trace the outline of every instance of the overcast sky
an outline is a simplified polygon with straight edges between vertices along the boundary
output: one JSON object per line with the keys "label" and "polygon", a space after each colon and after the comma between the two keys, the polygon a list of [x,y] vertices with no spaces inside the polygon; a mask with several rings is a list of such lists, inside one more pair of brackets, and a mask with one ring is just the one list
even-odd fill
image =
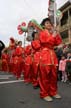
{"label": "overcast sky", "polygon": [[[45,18],[47,16],[48,6],[48,0],[0,0],[0,40],[2,40],[6,45],[7,46],[9,42],[9,38],[12,37],[17,38],[15,39],[23,40],[23,35],[19,35],[17,29],[17,27],[20,23],[24,21],[24,22],[28,23],[30,21],[28,20],[35,19],[40,23],[44,17]],[[56,0],[58,9],[61,5],[62,5],[67,1],[69,0]]]}

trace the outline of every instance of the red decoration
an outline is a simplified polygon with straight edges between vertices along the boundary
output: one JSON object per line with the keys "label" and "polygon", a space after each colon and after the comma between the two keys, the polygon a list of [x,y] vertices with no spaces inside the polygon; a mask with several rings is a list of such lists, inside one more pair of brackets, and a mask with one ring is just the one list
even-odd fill
{"label": "red decoration", "polygon": [[21,25],[18,25],[17,30],[20,30],[21,29]]}
{"label": "red decoration", "polygon": [[24,33],[22,32],[24,31],[20,30],[18,31],[19,35],[22,35]]}
{"label": "red decoration", "polygon": [[10,37],[11,42],[14,43],[15,41],[13,37]]}
{"label": "red decoration", "polygon": [[50,0],[48,1],[48,5],[50,5]]}
{"label": "red decoration", "polygon": [[25,22],[21,22],[23,23],[20,25],[25,26],[26,26],[26,23]]}
{"label": "red decoration", "polygon": [[20,25],[19,24],[17,28],[19,35],[22,35],[24,31],[20,28],[22,27],[25,27],[26,25],[25,21],[24,23],[23,21]]}

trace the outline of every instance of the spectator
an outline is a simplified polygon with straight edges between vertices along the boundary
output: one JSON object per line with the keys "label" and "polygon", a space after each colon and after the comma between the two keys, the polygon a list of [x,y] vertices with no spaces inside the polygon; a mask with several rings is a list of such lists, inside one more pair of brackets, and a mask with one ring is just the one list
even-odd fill
{"label": "spectator", "polygon": [[68,81],[71,82],[71,53],[70,51],[67,55],[66,66],[66,70],[68,77]]}
{"label": "spectator", "polygon": [[65,70],[66,64],[66,59],[64,55],[62,55],[61,60],[59,62],[59,71],[63,72],[62,73],[62,82],[66,82],[67,80],[67,75]]}

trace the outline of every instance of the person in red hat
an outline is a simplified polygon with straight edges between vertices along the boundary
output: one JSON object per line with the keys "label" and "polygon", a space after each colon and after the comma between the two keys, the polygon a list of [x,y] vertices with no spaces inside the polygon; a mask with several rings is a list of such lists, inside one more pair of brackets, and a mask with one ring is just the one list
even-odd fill
{"label": "person in red hat", "polygon": [[10,37],[9,45],[8,50],[9,60],[8,65],[9,63],[9,72],[13,72],[13,54],[15,50],[16,46],[15,43],[15,39],[12,37]]}
{"label": "person in red hat", "polygon": [[13,68],[12,57],[12,55],[15,49],[15,41],[13,37],[10,38],[9,46],[4,48],[2,51],[2,67],[4,71],[8,71],[12,72]]}
{"label": "person in red hat", "polygon": [[22,41],[18,41],[17,46],[15,50],[15,55],[13,61],[14,59],[14,72],[18,80],[21,76],[22,71],[23,59],[23,50],[24,50],[22,46]]}
{"label": "person in red hat", "polygon": [[6,51],[4,53],[3,52],[1,57],[2,61],[2,71],[7,72],[8,72],[9,69],[8,64],[8,55]]}

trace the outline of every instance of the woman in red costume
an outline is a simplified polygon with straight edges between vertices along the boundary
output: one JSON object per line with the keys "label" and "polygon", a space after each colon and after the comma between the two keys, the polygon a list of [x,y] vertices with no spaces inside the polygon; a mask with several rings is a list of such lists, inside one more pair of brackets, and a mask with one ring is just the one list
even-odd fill
{"label": "woman in red costume", "polygon": [[15,43],[15,39],[12,37],[10,37],[9,47],[7,49],[9,57],[8,63],[9,67],[9,72],[13,72],[13,54],[15,50],[16,46]]}
{"label": "woman in red costume", "polygon": [[[12,56],[15,50],[15,41],[13,37],[10,38],[9,47],[4,48],[2,52],[3,55],[4,53],[3,57],[5,58],[6,53],[4,52],[7,52],[7,57],[8,55],[7,61],[8,65],[7,63],[8,67],[8,71],[11,72],[13,72],[13,56]],[[3,64],[4,64],[4,63],[3,62]]]}
{"label": "woman in red costume", "polygon": [[24,64],[25,62],[24,67],[24,81],[26,84],[31,82],[31,73],[32,69],[31,71],[32,67],[31,69],[32,64],[32,60],[31,55],[32,48],[31,45],[27,45],[24,50],[24,56],[25,54],[24,60]]}
{"label": "woman in red costume", "polygon": [[40,47],[41,49],[40,45],[39,36],[38,32],[33,32],[32,35],[33,41],[31,42],[32,50],[32,82],[34,89],[37,89],[39,86],[39,80],[38,82],[39,78],[39,73],[38,75],[39,71],[39,67],[40,53]]}
{"label": "woman in red costume", "polygon": [[8,66],[8,55],[6,50],[5,52],[3,52],[1,57],[2,59],[2,71],[7,72],[8,72],[9,67]]}
{"label": "woman in red costume", "polygon": [[53,26],[50,19],[49,18],[45,18],[45,20],[44,18],[41,24],[44,28],[44,30],[40,32],[40,36],[39,39],[41,44],[40,59],[40,71],[39,75],[40,73],[39,77],[40,91],[40,97],[47,101],[51,101],[53,100],[52,97],[58,98],[62,98],[61,97],[57,92],[57,71],[58,61],[56,55],[54,51],[54,46],[56,46],[60,44],[61,44],[62,40],[58,32],[57,34],[57,31],[53,31]]}
{"label": "woman in red costume", "polygon": [[21,76],[22,70],[23,57],[23,52],[24,50],[22,46],[22,41],[18,41],[17,47],[16,47],[15,51],[15,55],[13,60],[14,66],[14,73],[16,76],[18,80]]}

